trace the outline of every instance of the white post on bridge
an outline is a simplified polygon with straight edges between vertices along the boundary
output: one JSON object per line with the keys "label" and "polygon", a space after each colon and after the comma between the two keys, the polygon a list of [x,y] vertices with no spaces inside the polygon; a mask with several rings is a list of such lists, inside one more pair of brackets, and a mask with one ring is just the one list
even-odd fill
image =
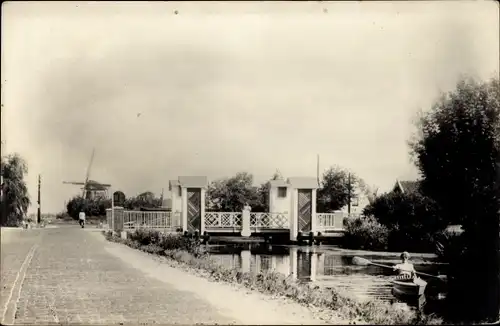
{"label": "white post on bridge", "polygon": [[242,212],[242,227],[241,236],[244,237],[249,237],[251,236],[250,223],[250,217],[251,207],[248,205],[246,203]]}

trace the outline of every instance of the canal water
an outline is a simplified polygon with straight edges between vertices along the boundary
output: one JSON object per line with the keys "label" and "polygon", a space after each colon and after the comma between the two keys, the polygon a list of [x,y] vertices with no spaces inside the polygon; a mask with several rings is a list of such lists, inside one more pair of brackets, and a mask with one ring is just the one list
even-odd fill
{"label": "canal water", "polygon": [[[281,246],[261,244],[253,245],[211,245],[207,247],[209,253],[212,259],[227,267],[240,269],[247,272],[258,273],[272,270],[297,279],[304,282],[312,282],[321,287],[340,289],[345,290],[359,299],[363,300],[376,298],[385,301],[396,301],[391,294],[391,286],[390,281],[395,275],[392,269],[375,266],[357,266],[352,263],[353,257],[358,256],[377,263],[391,266],[400,262],[399,255],[392,253],[358,252],[348,251],[332,246],[309,247],[291,246]],[[437,264],[431,255],[412,257],[412,261],[417,271],[436,275],[445,273],[442,265]]]}

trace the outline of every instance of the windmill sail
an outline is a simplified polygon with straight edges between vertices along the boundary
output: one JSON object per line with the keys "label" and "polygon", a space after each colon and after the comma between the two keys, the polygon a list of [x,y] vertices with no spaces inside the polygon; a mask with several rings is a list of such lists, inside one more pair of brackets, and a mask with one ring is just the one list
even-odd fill
{"label": "windmill sail", "polygon": [[85,181],[81,182],[69,181],[63,181],[64,184],[70,184],[83,186],[82,189],[82,197],[88,199],[89,199],[98,195],[102,195],[107,196],[107,189],[112,186],[109,184],[100,183],[96,181],[89,179],[95,153],[95,147],[92,152],[89,164],[86,173],[85,177]]}
{"label": "windmill sail", "polygon": [[87,189],[87,184],[89,180],[90,172],[91,167],[93,162],[95,152],[95,148],[93,148],[90,161],[87,170],[85,179],[85,183],[83,189],[83,197],[85,197]]}

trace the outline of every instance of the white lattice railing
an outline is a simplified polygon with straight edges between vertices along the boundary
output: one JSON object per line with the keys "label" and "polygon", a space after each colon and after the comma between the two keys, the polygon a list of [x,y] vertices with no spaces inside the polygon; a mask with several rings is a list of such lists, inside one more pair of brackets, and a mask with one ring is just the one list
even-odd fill
{"label": "white lattice railing", "polygon": [[242,224],[242,212],[205,212],[205,228],[241,228]]}
{"label": "white lattice railing", "polygon": [[317,222],[316,227],[319,230],[327,231],[328,230],[341,230],[345,227],[343,223],[346,216],[342,213],[318,213],[317,212],[316,217]]}
{"label": "white lattice railing", "polygon": [[250,213],[250,227],[259,229],[260,228],[283,229],[289,229],[289,221],[288,214],[282,213]]}
{"label": "white lattice railing", "polygon": [[157,229],[170,229],[174,230],[180,227],[180,213],[167,212],[129,211],[123,211],[123,215],[124,229],[146,228]]}

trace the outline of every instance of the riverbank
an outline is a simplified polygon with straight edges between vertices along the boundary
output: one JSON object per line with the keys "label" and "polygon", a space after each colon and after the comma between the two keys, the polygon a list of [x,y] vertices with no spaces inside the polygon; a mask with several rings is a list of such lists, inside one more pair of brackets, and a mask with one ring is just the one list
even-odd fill
{"label": "riverbank", "polygon": [[314,310],[321,315],[323,320],[340,320],[342,325],[347,321],[356,323],[379,324],[440,324],[441,320],[427,316],[421,316],[405,307],[398,305],[393,305],[375,300],[360,302],[347,293],[332,289],[324,289],[309,283],[301,283],[276,272],[262,273],[254,275],[250,273],[243,273],[235,269],[230,269],[219,265],[206,256],[194,254],[181,250],[165,250],[156,244],[143,241],[124,240],[118,237],[105,233],[106,238],[110,241],[121,243],[140,250],[163,257],[163,261],[177,268],[181,268],[185,271],[221,283],[225,283],[274,297],[289,300]]}
{"label": "riverbank", "polygon": [[[241,285],[216,282],[211,281],[208,277],[201,275],[201,270],[188,269],[185,265],[162,256],[153,255],[115,242],[108,242],[103,248],[106,252],[120,259],[127,264],[132,266],[148,277],[161,281],[176,290],[188,294],[192,294],[210,306],[210,310],[231,320],[228,324],[251,325],[268,325],[272,324],[291,325],[316,325],[349,324],[349,322],[340,319],[333,315],[324,313],[319,309],[304,306],[285,298],[272,297],[249,289],[245,289]],[[95,236],[100,236],[103,241],[102,236],[95,232]],[[209,324],[209,320],[200,322]],[[193,310],[192,314],[200,314]]]}

